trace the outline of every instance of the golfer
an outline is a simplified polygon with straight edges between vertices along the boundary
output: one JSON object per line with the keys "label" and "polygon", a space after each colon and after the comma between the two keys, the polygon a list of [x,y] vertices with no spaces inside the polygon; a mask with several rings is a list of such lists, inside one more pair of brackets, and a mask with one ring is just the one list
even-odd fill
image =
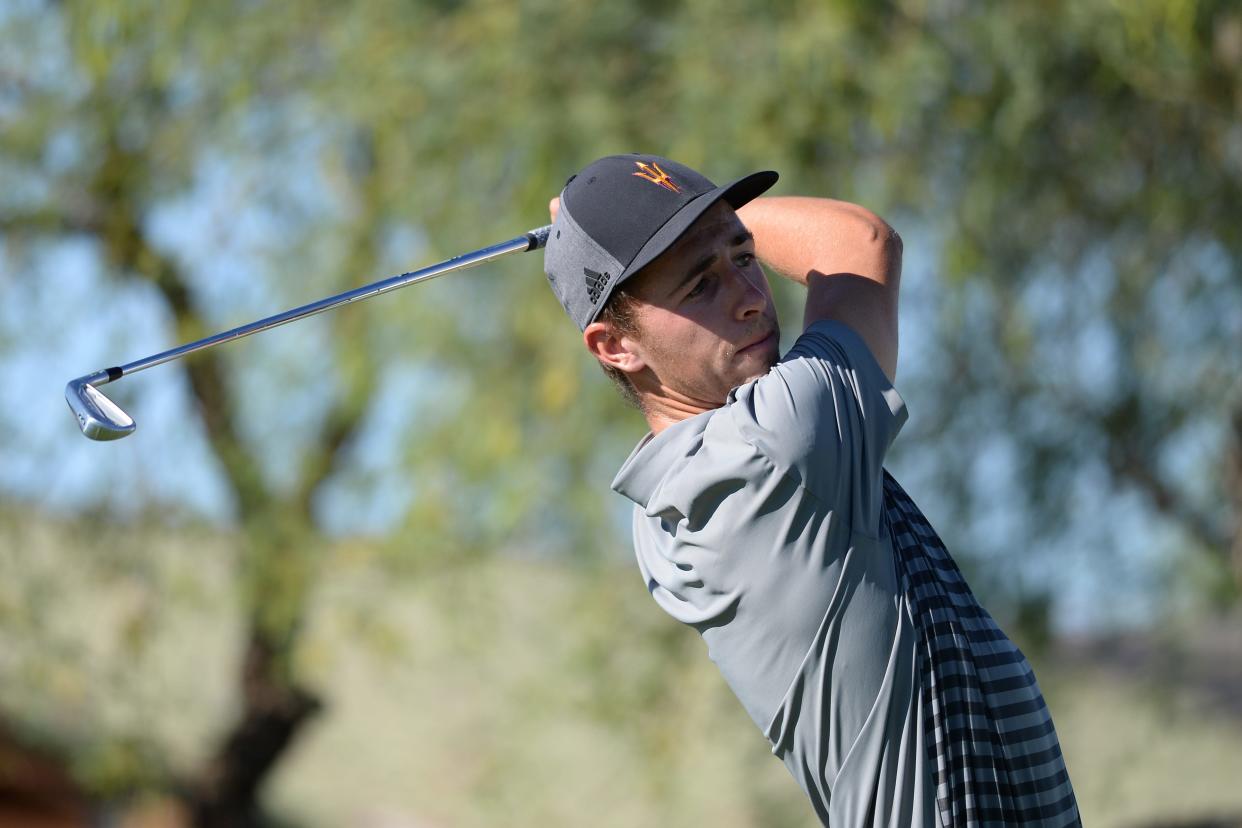
{"label": "golfer", "polygon": [[[572,177],[552,206],[554,220],[544,266],[557,298],[581,331],[586,348],[642,413],[650,428],[616,476],[612,488],[634,502],[633,535],[639,567],[653,598],[670,616],[696,629],[733,692],[807,795],[821,822],[834,826],[1079,825],[1076,802],[1050,716],[1027,660],[978,603],[932,527],[883,465],[887,450],[908,417],[893,383],[898,355],[898,297],[902,252],[900,239],[884,221],[858,205],[818,198],[757,198],[778,180],[774,172],[758,172],[720,187],[684,165],[654,155],[603,157]],[[772,295],[760,263],[807,288],[802,335],[783,357]]]}

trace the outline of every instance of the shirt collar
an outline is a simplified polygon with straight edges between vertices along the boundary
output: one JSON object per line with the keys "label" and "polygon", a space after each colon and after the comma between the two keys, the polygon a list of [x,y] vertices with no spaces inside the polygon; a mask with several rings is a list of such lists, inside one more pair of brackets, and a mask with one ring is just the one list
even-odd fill
{"label": "shirt collar", "polygon": [[624,463],[611,484],[612,489],[645,508],[672,466],[679,460],[696,452],[701,442],[702,433],[706,428],[711,416],[718,408],[681,421],[667,427],[658,434],[648,433],[642,438]]}

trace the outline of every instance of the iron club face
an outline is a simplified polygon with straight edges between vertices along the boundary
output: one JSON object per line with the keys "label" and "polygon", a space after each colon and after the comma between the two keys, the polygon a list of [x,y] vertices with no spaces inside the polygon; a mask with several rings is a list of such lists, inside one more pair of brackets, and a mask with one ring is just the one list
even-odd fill
{"label": "iron club face", "polygon": [[103,384],[114,379],[113,371],[102,371],[70,381],[65,388],[66,401],[78,420],[82,433],[89,438],[99,441],[107,441],[119,439],[129,435],[135,430],[134,420],[124,411],[97,389],[93,383]]}

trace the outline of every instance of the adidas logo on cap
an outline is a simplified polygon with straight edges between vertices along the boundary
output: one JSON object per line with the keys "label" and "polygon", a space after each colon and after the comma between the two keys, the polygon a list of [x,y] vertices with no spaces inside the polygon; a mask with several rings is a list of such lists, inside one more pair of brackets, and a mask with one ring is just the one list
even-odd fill
{"label": "adidas logo on cap", "polygon": [[585,283],[591,303],[595,304],[611,279],[611,275],[607,272],[601,273],[584,267]]}

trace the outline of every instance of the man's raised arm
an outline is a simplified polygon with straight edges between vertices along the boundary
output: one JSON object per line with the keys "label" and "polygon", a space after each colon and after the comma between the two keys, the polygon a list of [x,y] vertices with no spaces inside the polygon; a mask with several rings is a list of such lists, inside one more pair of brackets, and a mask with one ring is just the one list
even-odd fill
{"label": "man's raised arm", "polygon": [[876,214],[856,204],[828,199],[805,197],[758,198],[738,210],[739,217],[755,236],[757,257],[774,272],[808,287],[803,328],[821,320],[838,320],[848,325],[862,337],[890,381],[895,378],[898,349],[898,297],[902,259],[902,241],[896,232]]}

